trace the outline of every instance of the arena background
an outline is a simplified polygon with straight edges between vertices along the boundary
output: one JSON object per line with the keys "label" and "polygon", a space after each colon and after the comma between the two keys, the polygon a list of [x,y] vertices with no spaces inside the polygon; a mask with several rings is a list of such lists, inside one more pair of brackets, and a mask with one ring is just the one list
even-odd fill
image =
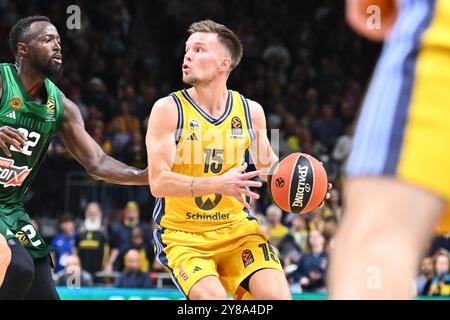
{"label": "arena background", "polygon": [[[345,23],[343,1],[327,0],[316,1],[188,0],[125,1],[119,0],[95,1],[51,1],[1,0],[0,5],[0,62],[13,62],[8,43],[8,33],[17,20],[26,16],[40,14],[48,16],[57,27],[62,39],[62,50],[64,57],[62,74],[54,79],[61,90],[80,107],[88,131],[107,153],[126,163],[142,168],[146,167],[145,135],[147,118],[153,104],[157,99],[183,87],[181,80],[181,69],[187,27],[193,22],[208,18],[224,24],[236,32],[244,43],[244,56],[241,63],[231,76],[228,86],[263,104],[270,129],[280,129],[279,156],[299,151],[312,154],[323,162],[335,189],[325,207],[303,216],[295,223],[295,215],[284,212],[279,220],[264,187],[260,190],[262,199],[251,205],[272,242],[277,246],[284,263],[295,299],[326,299],[325,271],[316,286],[303,287],[297,282],[304,272],[301,259],[309,253],[308,234],[317,229],[325,240],[323,250],[327,255],[332,246],[334,233],[343,211],[340,197],[342,168],[350,147],[354,121],[368,81],[382,46],[358,37]],[[48,155],[26,197],[26,207],[43,237],[57,247],[57,259],[74,253],[76,247],[81,259],[81,270],[86,269],[84,262],[91,257],[102,260],[101,266],[81,273],[74,281],[68,281],[63,264],[54,276],[62,299],[179,299],[183,297],[174,288],[168,276],[154,260],[150,230],[153,226],[151,218],[154,201],[147,187],[124,187],[93,181],[68,154],[59,139],[55,138],[49,150]],[[147,278],[146,289],[133,289],[118,281],[124,270],[123,262],[119,261],[131,246],[141,251],[141,266]],[[87,204],[94,201],[99,203],[103,219],[93,246],[85,248],[80,237]],[[140,213],[139,230],[132,230],[138,240],[129,239],[128,247],[117,241],[126,226],[121,222],[129,210],[136,210],[135,205]],[[430,247],[430,257],[441,248],[449,249],[448,237],[436,237]],[[121,252],[111,271],[106,267],[110,253],[115,247]],[[68,21],[79,8],[81,28],[69,29]]]}

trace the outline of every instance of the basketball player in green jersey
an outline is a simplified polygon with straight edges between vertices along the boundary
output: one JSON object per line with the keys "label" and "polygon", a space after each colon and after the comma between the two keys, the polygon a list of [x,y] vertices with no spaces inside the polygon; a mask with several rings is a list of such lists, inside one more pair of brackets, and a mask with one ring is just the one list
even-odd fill
{"label": "basketball player in green jersey", "polygon": [[10,33],[10,45],[15,57],[15,64],[0,64],[0,214],[0,273],[0,282],[4,276],[0,289],[0,299],[59,299],[51,275],[50,247],[46,245],[31,223],[30,219],[23,206],[24,195],[36,174],[54,135],[58,132],[67,148],[92,177],[113,183],[127,185],[148,185],[147,170],[141,170],[126,165],[106,155],[101,148],[87,133],[78,107],[63,95],[55,85],[47,78],[59,71],[62,61],[60,37],[55,27],[47,17],[35,16],[19,20]]}

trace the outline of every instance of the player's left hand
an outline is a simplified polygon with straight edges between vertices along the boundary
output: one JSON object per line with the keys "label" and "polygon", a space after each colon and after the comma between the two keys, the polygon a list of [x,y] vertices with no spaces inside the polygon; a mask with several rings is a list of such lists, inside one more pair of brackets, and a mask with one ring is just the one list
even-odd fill
{"label": "player's left hand", "polygon": [[[319,208],[322,208],[324,206],[325,202],[325,200],[327,200],[331,197],[331,193],[330,192],[332,188],[332,184],[330,183],[328,183],[328,189],[326,195],[324,199],[319,206]],[[321,161],[319,161],[322,166],[323,166],[323,162]]]}
{"label": "player's left hand", "polygon": [[332,184],[330,183],[328,183],[328,188],[324,201],[322,201],[322,202],[319,206],[319,208],[322,208],[324,206],[325,202],[325,200],[327,200],[331,197],[331,193],[330,192],[332,188]]}

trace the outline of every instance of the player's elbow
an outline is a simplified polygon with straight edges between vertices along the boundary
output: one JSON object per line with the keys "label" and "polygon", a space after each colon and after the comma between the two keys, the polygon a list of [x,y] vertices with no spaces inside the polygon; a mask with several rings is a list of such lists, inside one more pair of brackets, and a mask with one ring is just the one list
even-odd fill
{"label": "player's elbow", "polygon": [[161,173],[150,173],[149,176],[149,183],[150,191],[153,197],[157,198],[164,197],[164,187],[163,178],[161,177]]}
{"label": "player's elbow", "polygon": [[94,165],[89,165],[85,167],[86,172],[87,172],[92,179],[97,180],[101,180],[100,176],[98,175],[99,169],[99,167]]}
{"label": "player's elbow", "polygon": [[160,198],[164,196],[164,194],[160,188],[154,183],[150,183],[150,191],[153,197],[158,198]]}
{"label": "player's elbow", "polygon": [[81,162],[89,176],[95,180],[103,180],[102,176],[105,174],[102,174],[103,168],[104,167],[102,162],[105,158],[105,155],[100,155],[102,156],[94,157],[92,158],[87,161],[83,161]]}

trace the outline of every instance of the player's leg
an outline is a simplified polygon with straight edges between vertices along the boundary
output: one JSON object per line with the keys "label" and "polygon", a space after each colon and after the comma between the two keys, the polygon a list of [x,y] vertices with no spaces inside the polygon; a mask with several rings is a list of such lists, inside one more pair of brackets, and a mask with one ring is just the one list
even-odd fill
{"label": "player's leg", "polygon": [[279,259],[273,247],[268,243],[267,239],[262,233],[257,220],[247,220],[238,223],[226,230],[226,235],[220,235],[223,240],[222,246],[224,249],[220,256],[218,267],[221,282],[228,293],[235,299],[245,299],[250,298],[268,300],[291,299],[288,284]]}
{"label": "player's leg", "polygon": [[254,299],[259,300],[291,300],[291,295],[288,284],[285,274],[281,271],[276,269],[271,269],[267,268],[256,271],[249,279],[248,289]]}
{"label": "player's leg", "polygon": [[6,272],[2,286],[0,288],[0,300],[11,299],[23,299],[27,293],[31,286],[34,278],[34,264],[30,255],[17,239],[10,239],[7,241],[11,254],[11,260]]}
{"label": "player's leg", "polygon": [[219,279],[215,276],[207,276],[202,278],[193,285],[188,294],[188,298],[191,300],[226,300],[227,296],[226,292]]}
{"label": "player's leg", "polygon": [[156,260],[169,271],[175,284],[180,291],[189,299],[195,300],[206,299],[210,300],[215,299],[228,299],[225,290],[219,280],[219,276],[213,258],[214,254],[208,245],[208,240],[200,233],[187,233],[179,231],[173,231],[165,229],[158,229],[154,231],[154,238],[156,246]]}
{"label": "player's leg", "polygon": [[3,235],[0,234],[0,288],[2,284],[5,276],[6,271],[10,263],[11,259],[11,251],[7,244],[6,240]]}
{"label": "player's leg", "polygon": [[35,275],[34,280],[28,292],[23,299],[27,300],[58,300],[60,299],[59,295],[56,290],[51,271],[52,265],[50,255],[42,258],[38,258],[34,260],[35,270]]}
{"label": "player's leg", "polygon": [[329,272],[330,288],[331,297],[335,299],[375,299],[379,298],[400,299],[405,299],[413,297],[413,281],[417,271],[420,258],[430,239],[435,224],[444,207],[444,201],[430,192],[390,177],[374,177],[372,178],[353,178],[346,182],[346,213],[336,238],[335,248],[332,254]]}

